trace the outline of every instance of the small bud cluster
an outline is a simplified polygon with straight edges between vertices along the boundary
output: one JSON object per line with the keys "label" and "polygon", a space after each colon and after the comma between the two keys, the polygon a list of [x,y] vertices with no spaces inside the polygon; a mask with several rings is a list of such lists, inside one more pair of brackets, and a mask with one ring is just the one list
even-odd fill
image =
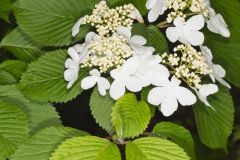
{"label": "small bud cluster", "polygon": [[91,42],[88,47],[89,51],[89,55],[90,55],[87,62],[82,65],[82,67],[94,67],[92,66],[99,67],[100,73],[105,73],[110,70],[108,69],[116,68],[120,68],[127,58],[128,58],[133,55],[133,51],[127,42],[126,38],[123,38],[125,37],[114,34],[113,36],[109,37],[101,37],[99,40]]}
{"label": "small bud cluster", "polygon": [[136,13],[136,8],[131,4],[125,4],[127,5],[117,7],[113,9],[111,9],[107,6],[106,1],[101,1],[100,3],[96,5],[94,11],[93,9],[92,15],[88,15],[83,18],[83,20],[82,24],[90,24],[95,27],[96,27],[97,31],[100,36],[109,36],[117,30],[115,29],[119,26],[131,27],[134,21],[131,17],[131,16],[135,11]]}
{"label": "small bud cluster", "polygon": [[193,87],[200,88],[201,86],[201,77],[208,74],[212,73],[212,70],[208,65],[205,58],[201,52],[199,52],[191,46],[189,45],[180,45],[175,48],[174,49],[175,54],[169,54],[165,53],[162,55],[163,61],[163,63],[165,63],[169,65],[174,71],[174,73],[177,78],[181,78],[185,80],[189,85]]}
{"label": "small bud cluster", "polygon": [[[167,18],[167,22],[170,23],[176,18],[179,17],[183,19],[184,22],[188,14],[199,14],[199,13],[203,15],[204,17],[208,17],[209,15],[207,5],[205,1],[206,0],[190,0],[192,1],[186,0],[167,0],[165,5],[166,5],[167,8],[173,10],[173,11],[168,14]],[[193,13],[187,13],[187,12],[189,10]]]}

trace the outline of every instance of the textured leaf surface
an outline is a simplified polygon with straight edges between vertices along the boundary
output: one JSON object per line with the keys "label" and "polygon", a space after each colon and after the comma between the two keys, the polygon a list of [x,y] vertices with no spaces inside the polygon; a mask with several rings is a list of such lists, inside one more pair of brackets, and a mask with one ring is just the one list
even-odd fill
{"label": "textured leaf surface", "polygon": [[1,0],[0,3],[0,18],[5,19],[3,20],[9,21],[9,13],[11,9],[12,5],[11,0]]}
{"label": "textured leaf surface", "polygon": [[19,146],[15,153],[11,158],[11,160],[46,160],[50,157],[52,152],[57,148],[57,146],[67,139],[72,138],[78,136],[84,136],[88,134],[71,128],[61,127],[49,127],[38,132],[32,137],[23,144]]}
{"label": "textured leaf surface", "polygon": [[121,158],[120,152],[115,144],[110,142],[107,140],[96,137],[90,136],[87,136],[83,137],[77,137],[70,139],[67,140],[60,145],[55,151],[52,155],[52,156],[49,160],[100,160],[120,160]]}
{"label": "textured leaf surface", "polygon": [[33,41],[18,28],[16,28],[4,37],[0,45],[11,52],[15,57],[21,60],[25,61],[29,61],[36,60],[39,56],[43,54],[43,51],[40,50],[41,46],[40,46]]}
{"label": "textured leaf surface", "polygon": [[8,72],[4,70],[1,70],[0,68],[0,85],[15,84],[17,82],[14,76]]}
{"label": "textured leaf surface", "polygon": [[71,89],[67,89],[67,83],[64,79],[65,62],[67,58],[67,50],[58,50],[50,53],[47,53],[41,57],[36,61],[30,64],[28,68],[26,73],[24,73],[20,82],[20,87],[24,94],[32,99],[40,101],[61,102],[66,102],[74,98],[82,92],[80,85],[81,79],[85,77],[88,73],[85,69],[81,69],[79,74],[79,78]]}
{"label": "textured leaf surface", "polygon": [[61,124],[58,113],[56,112],[54,107],[47,103],[35,103],[30,101],[24,97],[24,96],[21,92],[16,86],[12,85],[13,86],[0,86],[0,100],[3,100],[12,104],[16,105],[22,109],[28,116],[30,128],[31,132],[35,132],[43,127],[47,127],[51,125],[56,125]]}
{"label": "textured leaf surface", "polygon": [[114,130],[111,121],[111,117],[112,109],[114,104],[114,100],[109,95],[102,96],[100,95],[97,88],[95,88],[91,96],[90,103],[92,114],[94,117],[97,123],[103,128],[110,133],[113,133]]}
{"label": "textured leaf surface", "polygon": [[113,108],[113,111],[111,115],[112,117],[112,121],[113,125],[115,128],[118,136],[124,138],[128,138],[137,136],[143,132],[147,127],[151,118],[151,112],[149,107],[148,104],[143,101],[137,101],[136,96],[133,94],[126,94],[116,102]]}
{"label": "textured leaf surface", "polygon": [[233,128],[234,116],[234,106],[233,104],[231,95],[229,94],[227,89],[225,89],[221,88],[221,89],[218,93],[213,96],[212,95],[209,99],[210,104],[214,107],[215,111],[212,109],[199,102],[194,107],[194,111],[198,130],[201,141],[206,145],[211,148],[222,148],[226,149],[227,142]]}
{"label": "textured leaf surface", "polygon": [[177,125],[173,123],[167,122],[163,122],[156,124],[153,130],[153,134],[154,133],[161,136],[167,137],[175,143],[179,145],[180,147],[184,149],[184,150],[192,160],[196,159],[195,155],[194,142],[192,137],[190,131],[181,126]]}
{"label": "textured leaf surface", "polygon": [[170,141],[155,137],[149,137],[145,138],[141,138],[127,144],[126,149],[126,160],[190,160],[190,159],[184,151],[184,150],[177,145]]}
{"label": "textured leaf surface", "polygon": [[[38,42],[47,46],[62,46],[70,44],[72,40],[72,33],[71,35],[72,28],[79,18],[87,14],[89,10],[93,8],[95,0],[40,0],[42,1],[36,0],[19,0],[15,10],[17,21],[21,29],[26,33],[33,39]],[[83,27],[80,34],[85,35],[89,30]]]}

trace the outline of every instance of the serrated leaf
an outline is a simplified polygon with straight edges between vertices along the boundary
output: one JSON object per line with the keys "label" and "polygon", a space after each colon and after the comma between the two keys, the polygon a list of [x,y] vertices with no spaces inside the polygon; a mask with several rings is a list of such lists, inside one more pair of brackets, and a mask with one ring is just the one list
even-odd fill
{"label": "serrated leaf", "polygon": [[16,86],[12,85],[13,86],[0,86],[0,100],[16,105],[22,109],[27,115],[29,120],[29,127],[32,133],[35,132],[43,127],[47,127],[53,125],[57,125],[61,124],[60,118],[54,107],[47,103],[41,103],[32,102],[25,98],[23,94],[21,92]]}
{"label": "serrated leaf", "polygon": [[141,138],[127,144],[126,147],[126,160],[190,160],[190,159],[184,151],[184,150],[177,145],[170,141],[155,137],[144,137],[146,138]]}
{"label": "serrated leaf", "polygon": [[83,69],[80,70],[79,77],[71,89],[67,89],[67,82],[64,80],[65,62],[67,58],[67,50],[58,50],[53,52],[47,53],[34,62],[29,65],[27,71],[23,74],[22,79],[20,82],[20,87],[24,94],[28,97],[34,100],[42,101],[59,102],[66,102],[71,100],[82,92],[80,85],[82,77],[83,78],[88,74],[87,70]]}
{"label": "serrated leaf", "polygon": [[223,66],[226,70],[227,75],[226,77],[230,82],[239,87],[240,87],[240,74],[235,74],[239,72],[238,70],[240,67],[240,62],[239,64],[240,58],[240,27],[239,29],[240,23],[240,9],[239,11],[240,5],[240,1],[238,0],[228,0],[226,6],[226,2],[221,0],[215,0],[211,2],[213,6],[217,11],[223,15],[226,22],[229,26],[230,31],[231,33],[231,37],[229,38],[225,38],[219,35],[212,33],[208,31],[205,32],[205,45],[206,45],[212,50],[214,58],[214,62],[219,64]]}
{"label": "serrated leaf", "polygon": [[0,18],[3,19],[8,22],[9,20],[9,13],[11,9],[12,5],[12,4],[11,0],[1,0],[0,3]]}
{"label": "serrated leaf", "polygon": [[15,153],[11,158],[11,160],[46,160],[50,157],[52,153],[57,147],[59,145],[64,141],[67,139],[72,138],[78,136],[83,136],[88,135],[87,133],[79,131],[75,129],[63,127],[49,127],[38,132],[34,135],[17,149]]}
{"label": "serrated leaf", "polygon": [[4,85],[13,84],[17,83],[17,82],[14,76],[8,72],[4,70],[0,69],[0,85]]}
{"label": "serrated leaf", "polygon": [[112,114],[111,114],[113,126],[114,126],[118,136],[122,138],[128,138],[137,136],[141,134],[147,127],[150,121],[151,117],[151,112],[149,107],[148,104],[143,101],[137,101],[136,96],[133,94],[126,94],[118,100],[114,105]]}
{"label": "serrated leaf", "polygon": [[60,145],[55,151],[49,159],[50,160],[64,160],[71,159],[84,160],[88,159],[95,160],[120,160],[121,156],[119,151],[117,147],[114,143],[108,141],[108,140],[97,137],[91,136],[87,136],[83,137],[77,137],[70,139],[67,140]]}
{"label": "serrated leaf", "polygon": [[93,117],[94,117],[97,123],[109,133],[112,134],[114,131],[113,126],[111,122],[111,117],[112,109],[114,104],[114,100],[108,95],[110,94],[104,95],[106,96],[101,96],[99,93],[97,88],[96,87],[92,93],[90,100],[90,105]]}
{"label": "serrated leaf", "polygon": [[152,25],[151,24],[148,28],[147,26],[148,41],[148,45],[152,46],[156,49],[156,53],[161,54],[163,54],[165,52],[169,52],[168,44],[166,38],[166,36],[156,27]]}
{"label": "serrated leaf", "polygon": [[18,28],[17,28],[15,29],[5,36],[1,42],[0,46],[8,50],[17,58],[21,60],[29,62],[30,61],[35,60],[41,55],[44,53],[40,48],[42,47],[40,46],[33,41]]}
{"label": "serrated leaf", "polygon": [[209,101],[212,106],[215,110],[199,102],[194,107],[194,112],[196,120],[199,135],[202,142],[209,147],[214,149],[219,148],[223,148],[226,150],[228,138],[232,132],[234,120],[234,106],[231,95],[229,94],[228,90],[222,87],[218,93],[210,97],[209,96]]}
{"label": "serrated leaf", "polygon": [[153,133],[154,133],[158,135],[166,137],[173,141],[173,142],[177,144],[182,148],[184,149],[184,150],[192,160],[196,160],[194,142],[191,134],[190,131],[179,125],[173,123],[167,122],[162,122],[160,123],[159,123],[154,126]]}
{"label": "serrated leaf", "polygon": [[[34,40],[46,46],[62,46],[69,45],[72,40],[72,33],[71,35],[72,28],[79,18],[87,14],[93,8],[95,4],[95,0],[49,0],[19,0],[16,6],[15,12],[17,21],[21,29]],[[82,38],[88,33],[90,27],[82,27],[79,34],[83,35]]]}
{"label": "serrated leaf", "polygon": [[13,153],[15,148],[28,138],[29,134],[28,133],[29,129],[28,128],[28,120],[26,115],[19,107],[14,105],[10,103],[5,102],[1,100],[0,101],[0,146],[4,146],[0,149],[3,150],[0,152],[4,158],[5,159],[11,154]]}

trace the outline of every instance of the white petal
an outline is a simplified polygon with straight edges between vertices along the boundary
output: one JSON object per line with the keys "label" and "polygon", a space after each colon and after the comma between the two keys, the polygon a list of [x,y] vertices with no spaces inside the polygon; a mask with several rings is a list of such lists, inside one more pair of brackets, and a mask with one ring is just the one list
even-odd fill
{"label": "white petal", "polygon": [[189,29],[189,30],[196,31],[197,31],[203,28],[205,23],[204,17],[201,15],[198,15],[191,17],[186,23],[185,27]]}
{"label": "white petal", "polygon": [[64,73],[64,78],[66,81],[70,81],[75,77],[75,73],[74,70],[70,69],[67,69]]}
{"label": "white petal", "polygon": [[174,76],[172,76],[171,81],[172,85],[177,86],[179,86],[181,84],[181,80],[180,80]]}
{"label": "white petal", "polygon": [[146,6],[150,7],[153,6],[149,12],[148,14],[148,18],[149,22],[153,22],[157,20],[159,16],[159,15],[163,15],[165,11],[167,8],[165,6],[165,0],[157,0],[155,3],[154,7],[153,4],[149,4]]}
{"label": "white petal", "polygon": [[121,26],[118,26],[120,27],[116,27],[118,28],[116,29],[118,33],[118,34],[122,35],[128,39],[132,38],[131,37],[131,30],[129,28]]}
{"label": "white petal", "polygon": [[218,86],[214,84],[204,84],[206,85],[202,85],[199,91],[200,95],[208,97],[207,96],[214,94],[218,92]]}
{"label": "white petal", "polygon": [[204,34],[202,32],[196,31],[187,31],[189,32],[185,32],[185,37],[187,38],[188,42],[194,46],[198,46],[203,44],[204,40]]}
{"label": "white petal", "polygon": [[142,84],[140,80],[141,79],[136,78],[138,77],[131,76],[129,77],[128,78],[126,82],[128,82],[126,84],[126,88],[130,91],[134,92],[138,92],[142,90]]}
{"label": "white petal", "polygon": [[106,95],[106,89],[107,91],[110,87],[110,84],[108,80],[105,78],[101,78],[103,77],[99,78],[97,83],[98,85],[98,90],[101,95],[104,96]]}
{"label": "white petal", "polygon": [[223,85],[230,89],[231,89],[231,85],[224,80],[223,78],[217,77],[216,76],[216,80]]}
{"label": "white petal", "polygon": [[171,97],[169,96],[165,99],[164,99],[161,105],[161,111],[164,116],[168,117],[172,115],[177,109],[178,107],[178,103],[176,98],[175,97]]}
{"label": "white petal", "polygon": [[122,73],[125,75],[132,75],[137,72],[140,66],[140,61],[139,57],[136,56],[134,57],[129,58],[123,65],[122,68]]}
{"label": "white petal", "polygon": [[68,48],[68,53],[73,60],[74,61],[78,61],[79,60],[79,56],[76,50],[72,47]]}
{"label": "white petal", "polygon": [[101,76],[100,72],[96,69],[91,70],[89,73],[92,77],[93,76],[100,77]]}
{"label": "white petal", "polygon": [[85,43],[88,44],[89,43],[95,38],[96,34],[97,33],[91,32],[90,32],[86,35],[85,39]]}
{"label": "white petal", "polygon": [[95,86],[97,82],[98,78],[94,76],[89,76],[85,78],[81,81],[81,88],[85,90],[89,89]]}
{"label": "white petal", "polygon": [[131,38],[131,42],[132,42],[139,45],[144,45],[148,42],[147,41],[144,37],[137,35],[136,35]]}
{"label": "white petal", "polygon": [[218,65],[215,65],[213,66],[214,74],[222,78],[225,77],[226,73],[226,72],[222,66]]}
{"label": "white petal", "polygon": [[157,0],[148,0],[146,3],[146,7],[148,10],[154,7],[157,2]]}
{"label": "white petal", "polygon": [[166,35],[169,40],[174,43],[175,42],[178,40],[180,35],[179,34],[178,29],[177,31],[176,27],[169,27],[168,29],[167,27],[166,34]]}
{"label": "white petal", "polygon": [[72,47],[79,53],[83,52],[85,47],[83,47],[85,46],[81,44],[77,44]]}
{"label": "white petal", "polygon": [[211,51],[208,47],[204,46],[200,46],[202,52],[209,62],[212,62],[213,56]]}
{"label": "white petal", "polygon": [[110,96],[114,99],[116,100],[123,96],[125,93],[125,82],[120,80],[116,80],[111,84],[110,91]]}
{"label": "white petal", "polygon": [[177,87],[175,92],[176,94],[177,99],[179,103],[183,106],[187,106],[195,104],[197,100],[195,95],[188,89],[183,87]]}
{"label": "white petal", "polygon": [[81,23],[82,23],[83,18],[80,18],[74,26],[73,25],[72,32],[72,36],[75,37],[79,32]]}
{"label": "white petal", "polygon": [[155,87],[157,88],[153,88],[152,91],[151,89],[148,95],[148,102],[153,105],[157,106],[161,104],[165,97],[165,93],[166,93],[165,89],[161,87]]}
{"label": "white petal", "polygon": [[120,73],[121,75],[121,70],[119,69],[115,69],[111,71],[110,74],[113,79],[119,79],[121,77]]}
{"label": "white petal", "polygon": [[65,62],[65,68],[69,68],[69,69],[77,67],[75,62],[70,58],[68,58]]}

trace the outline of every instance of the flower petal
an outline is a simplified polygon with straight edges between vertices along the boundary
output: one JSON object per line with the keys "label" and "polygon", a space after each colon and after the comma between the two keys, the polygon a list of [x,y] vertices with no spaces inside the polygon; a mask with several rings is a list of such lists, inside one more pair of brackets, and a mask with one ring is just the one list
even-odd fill
{"label": "flower petal", "polygon": [[78,51],[73,48],[73,47],[69,47],[71,48],[68,48],[68,53],[72,59],[74,61],[78,61],[79,60],[79,56],[77,52]]}
{"label": "flower petal", "polygon": [[214,74],[222,78],[225,77],[226,73],[226,72],[222,66],[218,65],[215,65],[213,66]]}
{"label": "flower petal", "polygon": [[148,102],[153,105],[158,106],[162,103],[165,97],[165,93],[166,93],[164,88],[162,87],[156,87],[151,90],[150,91],[148,95]]}
{"label": "flower petal", "polygon": [[147,41],[144,37],[137,35],[136,35],[131,38],[131,42],[133,42],[135,44],[141,45],[141,46],[146,44],[147,42]]}
{"label": "flower petal", "polygon": [[146,3],[146,8],[149,10],[153,8],[157,2],[157,0],[148,0]]}
{"label": "flower petal", "polygon": [[178,30],[177,31],[176,27],[169,27],[168,29],[167,27],[166,34],[167,38],[172,42],[174,43],[175,42],[179,39],[180,36]]}
{"label": "flower petal", "polygon": [[169,96],[167,97],[165,98],[167,99],[164,99],[161,105],[161,108],[160,109],[163,115],[167,117],[171,116],[177,109],[178,107],[178,103],[176,98],[174,97]]}
{"label": "flower petal", "polygon": [[131,76],[129,77],[128,78],[126,82],[128,82],[126,84],[126,88],[130,91],[134,92],[138,92],[142,90],[142,84],[140,80],[141,79],[136,78],[138,77]]}
{"label": "flower petal", "polygon": [[124,75],[132,75],[137,72],[140,66],[140,61],[139,57],[135,56],[130,58],[123,64],[123,65],[121,70]]}
{"label": "flower petal", "polygon": [[206,84],[202,85],[199,91],[200,95],[208,97],[207,96],[217,93],[215,92],[218,92],[218,86],[214,84]]}
{"label": "flower petal", "polygon": [[131,30],[129,28],[121,26],[119,26],[119,28],[118,26],[116,30],[117,32],[117,33],[125,37],[129,40],[130,40],[131,36]]}
{"label": "flower petal", "polygon": [[[185,36],[188,42],[194,46],[198,46],[203,44],[204,40],[204,34],[202,32],[196,31],[185,31]],[[184,43],[183,41],[182,43]]]}
{"label": "flower petal", "polygon": [[74,26],[73,25],[72,32],[72,36],[74,37],[79,33],[81,22],[82,24],[83,18],[84,17],[80,18]]}
{"label": "flower petal", "polygon": [[106,95],[106,89],[107,91],[110,87],[110,84],[108,80],[106,78],[100,77],[98,80],[97,85],[98,83],[98,90],[101,95],[104,96]]}
{"label": "flower petal", "polygon": [[101,76],[100,72],[96,69],[91,70],[89,73],[92,77],[93,76],[100,77]]}
{"label": "flower petal", "polygon": [[114,99],[116,100],[123,96],[125,93],[125,82],[121,80],[116,80],[111,84],[110,91],[110,96]]}
{"label": "flower petal", "polygon": [[183,106],[187,106],[195,104],[197,100],[195,95],[188,89],[184,87],[177,87],[175,92],[176,94],[177,99],[179,103]]}
{"label": "flower petal", "polygon": [[197,31],[203,28],[205,23],[204,17],[201,15],[197,15],[192,17],[186,22],[185,26],[188,30]]}
{"label": "flower petal", "polygon": [[99,77],[91,76],[87,76],[89,77],[85,77],[81,82],[81,88],[85,90],[89,89],[95,86],[97,82],[98,78]]}

